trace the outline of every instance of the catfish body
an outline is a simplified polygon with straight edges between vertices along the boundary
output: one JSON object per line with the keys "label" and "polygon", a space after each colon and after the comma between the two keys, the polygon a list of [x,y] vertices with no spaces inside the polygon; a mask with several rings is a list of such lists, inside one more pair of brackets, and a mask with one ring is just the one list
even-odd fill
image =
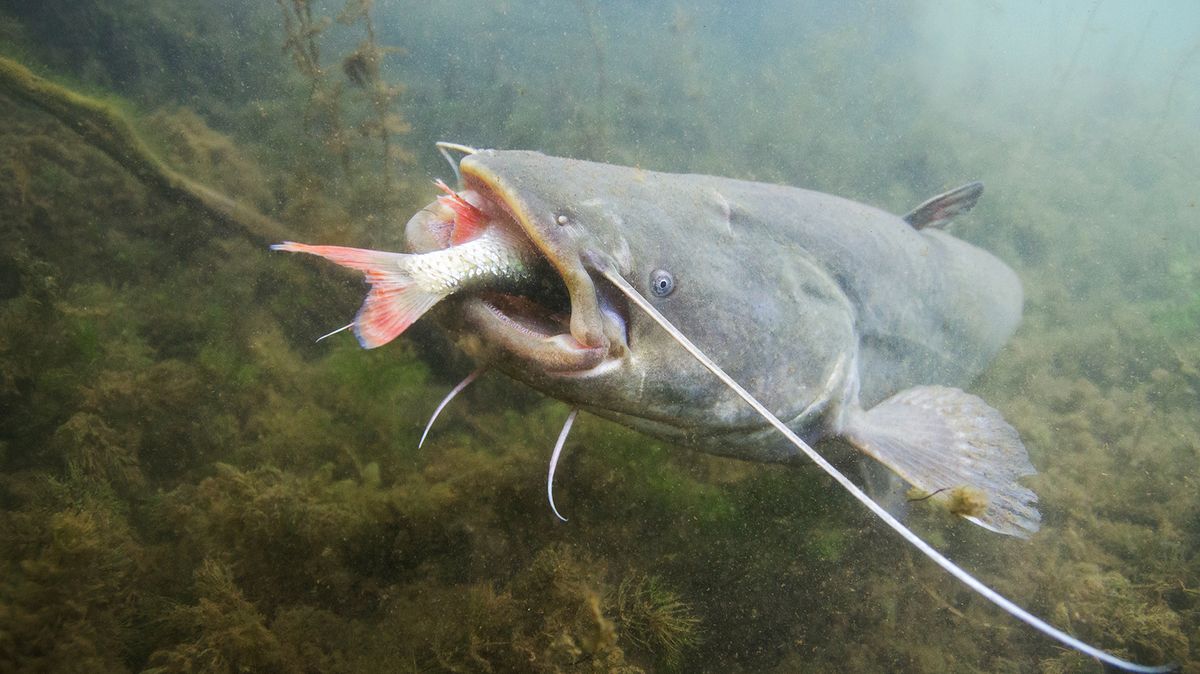
{"label": "catfish body", "polygon": [[[587,276],[587,258],[607,257],[699,346],[802,436],[814,439],[839,431],[840,412],[848,402],[868,407],[905,388],[919,384],[962,385],[980,372],[1020,322],[1022,287],[1011,269],[989,253],[936,229],[918,230],[898,216],[839,197],[797,188],[700,175],[677,175],[513,151],[484,151],[464,158],[461,168],[466,186],[497,198],[534,237],[566,278],[574,312],[580,310],[577,295],[598,294],[602,305],[608,298],[594,286],[573,287],[571,275]],[[794,458],[795,450],[775,439],[766,424],[650,322],[632,311],[626,316],[627,349],[611,365],[564,376],[535,367],[509,351],[489,349],[486,338],[481,350],[510,374],[548,394],[658,437],[740,458],[778,461]],[[667,297],[656,297],[648,286],[655,270],[672,274],[675,288]]]}
{"label": "catfish body", "polygon": [[[699,175],[676,175],[514,151],[473,151],[458,164],[462,185],[412,216],[405,229],[407,253],[288,243],[276,248],[316,254],[361,271],[372,288],[352,327],[365,347],[382,346],[443,298],[435,313],[456,333],[465,351],[552,396],[668,441],[738,458],[765,461],[796,461],[805,442],[840,436],[900,477],[982,526],[1021,537],[1037,530],[1036,496],[1017,480],[1035,472],[1015,431],[983,400],[955,388],[979,373],[1017,327],[1022,303],[1020,284],[1012,270],[990,254],[938,230],[936,226],[972,206],[983,189],[977,182],[928,200],[904,218],[838,197],[796,188]],[[450,260],[473,261],[451,284],[422,282],[427,277],[440,279]],[[515,274],[527,279],[513,287],[497,282]],[[784,442],[783,425],[801,437]]]}
{"label": "catfish body", "polygon": [[[958,388],[980,372],[1015,330],[1020,318],[1023,291],[1014,272],[997,258],[936,228],[954,214],[969,209],[983,188],[976,183],[931,199],[903,218],[847,199],[803,189],[708,176],[670,174],[523,152],[476,150],[459,163],[462,186],[489,215],[523,231],[559,277],[570,306],[541,306],[535,297],[463,296],[440,312],[468,352],[553,397],[670,442],[744,459],[790,463],[801,455],[731,389],[717,379],[644,312],[633,310],[605,277],[612,270],[646,296],[658,312],[807,442],[839,436],[923,492],[978,524],[1006,534],[1027,536],[1040,526],[1035,494],[1017,481],[1035,471],[1017,434],[996,410]],[[405,238],[413,251],[436,249],[429,213],[421,211],[408,222]]]}

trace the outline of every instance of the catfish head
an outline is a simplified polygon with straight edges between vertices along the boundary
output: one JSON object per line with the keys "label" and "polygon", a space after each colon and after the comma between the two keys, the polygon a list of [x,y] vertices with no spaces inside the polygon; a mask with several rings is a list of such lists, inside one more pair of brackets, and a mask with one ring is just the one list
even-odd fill
{"label": "catfish head", "polygon": [[[461,159],[461,194],[491,218],[507,219],[527,236],[549,263],[542,267],[554,275],[540,292],[521,294],[486,292],[460,296],[437,315],[454,330],[464,351],[553,397],[663,439],[745,458],[776,461],[788,457],[751,440],[771,433],[767,424],[641,311],[631,310],[627,299],[604,276],[617,272],[759,397],[790,425],[806,415],[814,418],[845,394],[854,346],[848,301],[832,279],[806,260],[805,252],[768,234],[725,194],[759,202],[769,196],[752,192],[755,184],[701,176],[681,176],[515,151],[478,151]],[[431,208],[412,217],[405,230],[409,251],[422,252],[438,248],[440,220]],[[785,267],[780,255],[787,252],[796,258]]]}

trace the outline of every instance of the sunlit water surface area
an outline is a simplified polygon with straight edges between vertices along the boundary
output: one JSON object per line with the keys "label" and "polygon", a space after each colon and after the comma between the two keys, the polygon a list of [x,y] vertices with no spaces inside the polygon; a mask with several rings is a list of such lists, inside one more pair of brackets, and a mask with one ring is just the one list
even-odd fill
{"label": "sunlit water surface area", "polygon": [[[1102,672],[1101,666],[1015,621],[931,564],[816,468],[714,456],[580,411],[556,464],[553,513],[546,497],[549,457],[572,405],[490,368],[446,406],[419,448],[426,422],[446,393],[494,353],[452,296],[380,348],[363,349],[351,329],[316,339],[353,321],[367,291],[359,272],[267,248],[283,239],[400,252],[410,217],[466,218],[434,180],[461,187],[434,142],[553,155],[670,173],[710,175],[817,190],[902,215],[928,198],[978,179],[984,195],[947,230],[1012,267],[1025,293],[1021,322],[980,375],[960,383],[1015,427],[1037,472],[1020,481],[1036,493],[1041,529],[1027,539],[990,532],[958,517],[918,490],[889,494],[910,528],[980,579],[1064,631],[1125,659],[1200,672],[1200,7],[1194,2],[701,2],[296,0],[0,0],[0,672]],[[792,355],[829,340],[830,321],[781,315],[768,332],[791,351],[718,348],[747,326],[729,320],[786,292],[749,276],[789,246],[787,215],[737,261],[699,225],[691,239],[645,229],[695,205],[688,192],[646,192],[626,178],[577,186],[651,218],[624,218],[631,239],[673,261],[674,300],[699,287],[721,289],[673,319],[684,333],[728,357],[721,365],[765,385],[810,371]],[[561,282],[569,267],[546,265],[533,298],[557,306],[537,321],[586,338],[575,292],[582,277],[602,288],[600,303],[632,311],[597,271]],[[721,385],[634,410],[665,423],[687,416]],[[854,448],[836,439],[816,446],[857,482],[864,478]],[[770,189],[759,204],[711,203],[729,221],[773,207]],[[633,351],[667,337],[628,315]],[[587,205],[571,204],[554,232],[587,226]],[[851,278],[884,273],[884,265],[845,270]],[[678,371],[650,357],[650,372]]]}

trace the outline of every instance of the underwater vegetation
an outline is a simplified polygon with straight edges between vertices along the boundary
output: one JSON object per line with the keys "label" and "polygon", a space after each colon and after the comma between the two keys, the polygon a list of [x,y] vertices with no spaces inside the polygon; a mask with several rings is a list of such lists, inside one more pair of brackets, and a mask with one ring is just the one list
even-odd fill
{"label": "underwater vegetation", "polygon": [[[383,188],[388,190],[395,160],[410,158],[393,140],[394,136],[408,132],[409,127],[396,108],[403,86],[385,81],[381,69],[382,61],[389,54],[400,52],[399,48],[379,46],[371,10],[373,0],[349,0],[335,20],[345,26],[361,26],[362,40],[352,52],[341,58],[341,78],[324,63],[321,57],[322,34],[331,23],[331,18],[320,14],[313,0],[276,0],[281,12],[286,39],[284,46],[300,74],[309,82],[308,100],[304,113],[304,126],[311,131],[318,129],[323,138],[324,150],[338,159],[344,171],[350,171],[354,152],[353,139],[355,135],[378,142],[380,153],[378,166],[383,178]],[[367,103],[365,114],[360,112],[357,120],[346,120],[348,111],[344,101],[346,84],[360,92]]]}
{"label": "underwater vegetation", "polygon": [[[895,46],[917,39],[916,5],[849,5],[837,11],[771,6],[729,17],[709,3],[657,7],[578,2],[551,13],[540,3],[394,5],[380,1],[47,2],[0,2],[0,47],[6,79],[0,97],[0,671],[558,672],[716,671],[1097,672],[1097,664],[1036,638],[911,554],[813,471],[754,465],[683,452],[593,418],[579,422],[558,472],[557,501],[572,521],[560,526],[544,504],[545,461],[566,409],[497,376],[481,378],[445,412],[422,450],[415,444],[434,404],[472,366],[422,325],[388,348],[364,352],[350,339],[312,340],[342,323],[362,300],[359,280],[272,256],[263,245],[287,234],[385,249],[446,173],[430,144],[441,139],[804,185],[902,211],[951,183],[978,176],[990,191],[955,233],[992,250],[1018,268],[1028,295],[1023,328],[976,388],[1020,430],[1035,464],[1044,529],[1026,544],[956,525],[941,509],[914,507],[911,524],[947,554],[1058,625],[1124,657],[1200,671],[1200,234],[1195,227],[1197,136],[1186,115],[1163,115],[1164,96],[1062,96],[1051,113],[1023,108],[979,76],[953,106],[922,91],[916,65]],[[721,30],[761,35],[753,54]],[[40,103],[11,77],[52,87]],[[717,85],[718,70],[744,83],[732,92]],[[634,51],[616,37],[622,29],[643,37]],[[1087,72],[1082,57],[1056,83]],[[1182,106],[1188,87],[1176,84],[1170,105]],[[1185,60],[1177,79],[1196,81]]]}

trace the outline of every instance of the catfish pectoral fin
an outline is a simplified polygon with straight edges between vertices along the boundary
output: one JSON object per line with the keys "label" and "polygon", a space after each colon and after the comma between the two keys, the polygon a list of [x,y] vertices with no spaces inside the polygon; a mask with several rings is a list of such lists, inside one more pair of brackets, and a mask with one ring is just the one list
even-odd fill
{"label": "catfish pectoral fin", "polygon": [[1018,483],[1018,478],[1036,473],[1017,433],[998,412],[976,396],[949,387],[925,386],[904,390],[867,411],[853,410],[847,416],[843,436],[861,451],[888,467],[919,490],[948,506],[953,512],[995,532],[1026,538],[1039,529],[1040,515],[1036,508],[1037,494]]}

